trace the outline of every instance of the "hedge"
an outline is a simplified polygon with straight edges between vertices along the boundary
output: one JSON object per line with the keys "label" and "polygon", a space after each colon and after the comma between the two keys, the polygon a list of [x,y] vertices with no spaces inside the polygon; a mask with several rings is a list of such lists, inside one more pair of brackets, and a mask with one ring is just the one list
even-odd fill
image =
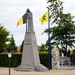
{"label": "hedge", "polygon": [[[20,53],[12,53],[12,58],[11,56],[10,61],[11,67],[18,67],[21,63],[22,54]],[[9,62],[8,53],[1,53],[0,56],[0,67],[8,67],[9,66]],[[44,52],[43,53],[39,53],[40,59],[41,64],[42,64],[47,67],[48,67],[48,53]]]}
{"label": "hedge", "polygon": [[[12,52],[12,56],[10,60],[11,66],[11,67],[15,67],[20,65],[22,54],[20,53],[14,54],[16,53],[13,54]],[[0,54],[0,67],[8,67],[9,65],[9,61],[8,54],[7,53],[4,53]]]}

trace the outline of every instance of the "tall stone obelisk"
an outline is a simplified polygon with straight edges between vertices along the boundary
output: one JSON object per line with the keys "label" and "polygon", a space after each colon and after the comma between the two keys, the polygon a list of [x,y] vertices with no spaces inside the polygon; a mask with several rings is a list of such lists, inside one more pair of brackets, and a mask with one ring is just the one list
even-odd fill
{"label": "tall stone obelisk", "polygon": [[20,70],[23,71],[21,70],[26,71],[48,71],[48,69],[44,66],[41,64],[40,63],[39,55],[38,48],[36,40],[36,38],[33,26],[33,18],[32,13],[28,8],[26,12],[26,13],[28,21],[28,30],[25,35],[24,42],[24,44],[22,56],[21,65],[15,69],[18,70]]}

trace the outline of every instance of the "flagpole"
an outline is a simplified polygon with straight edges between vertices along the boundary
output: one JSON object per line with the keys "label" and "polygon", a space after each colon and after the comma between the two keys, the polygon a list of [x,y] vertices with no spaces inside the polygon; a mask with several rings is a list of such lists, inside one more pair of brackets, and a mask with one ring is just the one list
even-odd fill
{"label": "flagpole", "polygon": [[50,71],[50,59],[51,61],[50,56],[50,25],[49,14],[49,7],[48,10],[48,68]]}

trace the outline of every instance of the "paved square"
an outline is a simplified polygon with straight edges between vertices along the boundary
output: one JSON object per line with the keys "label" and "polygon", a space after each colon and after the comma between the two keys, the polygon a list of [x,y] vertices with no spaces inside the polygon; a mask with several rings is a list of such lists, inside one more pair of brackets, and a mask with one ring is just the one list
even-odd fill
{"label": "paved square", "polygon": [[[35,72],[37,71],[32,72],[28,72],[20,71],[16,71],[15,68],[11,68],[10,71],[11,69],[11,75],[75,75],[75,70],[74,69],[72,70],[51,70],[48,72]],[[0,67],[0,75],[9,75],[9,68]]]}

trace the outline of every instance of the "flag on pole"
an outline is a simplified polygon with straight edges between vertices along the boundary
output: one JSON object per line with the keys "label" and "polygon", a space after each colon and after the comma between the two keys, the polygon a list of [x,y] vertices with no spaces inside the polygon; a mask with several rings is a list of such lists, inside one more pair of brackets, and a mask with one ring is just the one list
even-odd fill
{"label": "flag on pole", "polygon": [[44,22],[48,21],[48,11],[46,11],[46,13],[40,18],[38,19],[40,20],[42,25],[44,24]]}
{"label": "flag on pole", "polygon": [[20,25],[27,23],[27,17],[25,13],[18,21],[17,24],[17,26]]}

